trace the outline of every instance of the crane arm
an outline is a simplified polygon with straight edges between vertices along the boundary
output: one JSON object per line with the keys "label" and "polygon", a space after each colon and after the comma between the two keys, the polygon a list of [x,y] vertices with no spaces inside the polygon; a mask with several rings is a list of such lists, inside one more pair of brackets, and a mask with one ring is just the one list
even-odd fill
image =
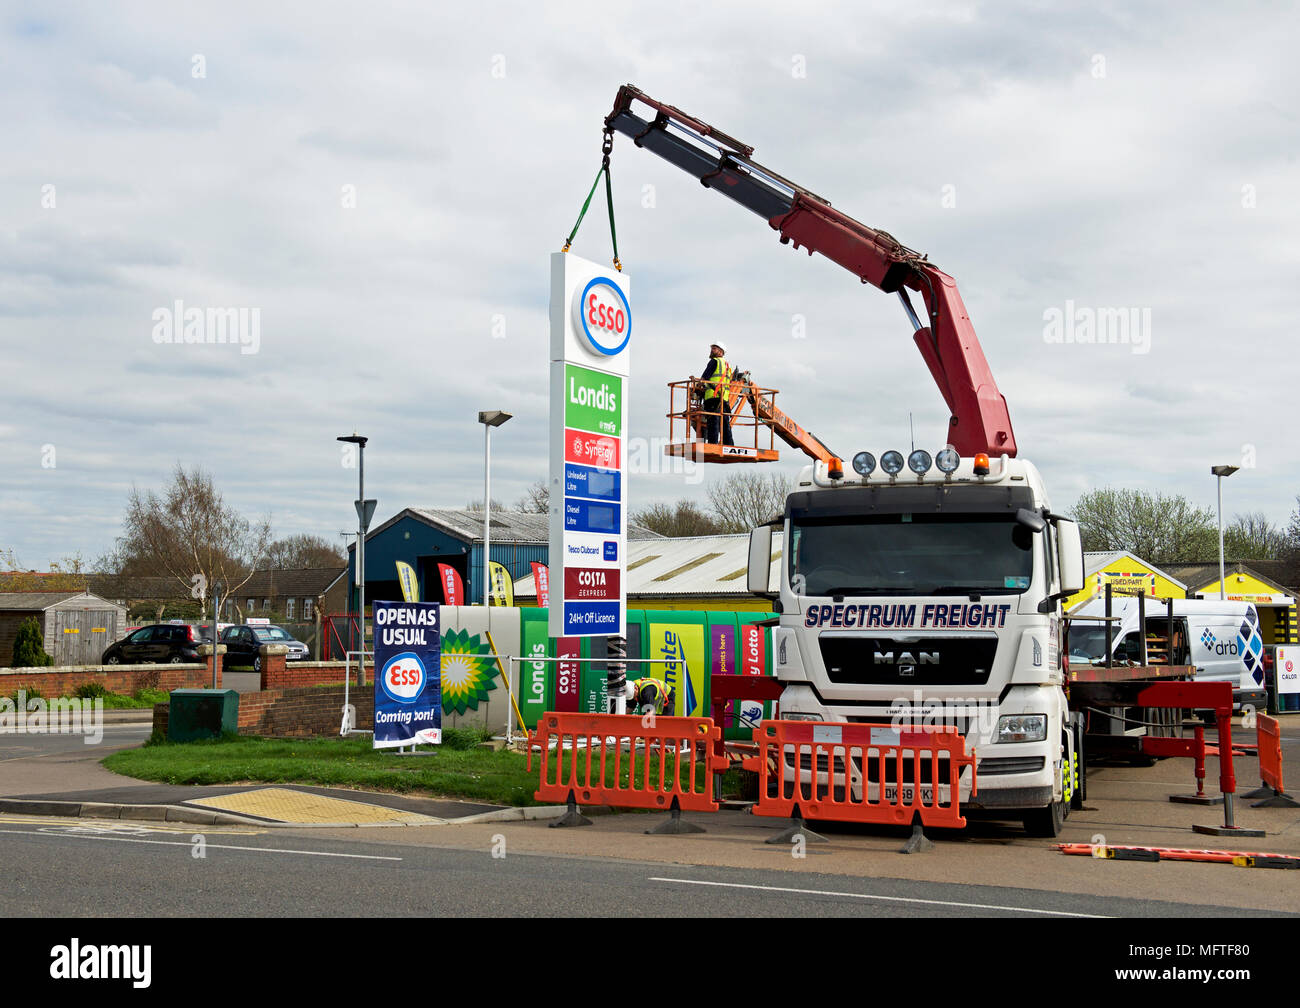
{"label": "crane arm", "polygon": [[[914,331],[913,338],[951,414],[948,442],[964,457],[982,452],[1015,456],[1016,444],[1005,399],[999,391],[953,279],[884,231],[871,228],[834,209],[828,201],[752,161],[752,148],[671,106],[656,101],[629,84],[620,88],[605,127],[631,137],[637,146],[646,148],[768,221],[783,243],[824,255],[882,291],[899,295]],[[919,293],[926,310],[927,324],[921,324],[907,291]],[[631,110],[634,101],[649,107],[656,114],[646,119]]]}

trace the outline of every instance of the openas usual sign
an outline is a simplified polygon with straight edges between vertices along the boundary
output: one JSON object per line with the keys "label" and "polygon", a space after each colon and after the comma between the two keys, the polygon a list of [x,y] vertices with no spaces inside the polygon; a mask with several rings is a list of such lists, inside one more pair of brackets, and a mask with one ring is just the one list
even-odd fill
{"label": "openas usual sign", "polygon": [[632,320],[629,303],[623,291],[610,277],[597,276],[589,281],[573,301],[574,327],[582,335],[589,349],[597,354],[610,357],[620,354],[630,340]]}

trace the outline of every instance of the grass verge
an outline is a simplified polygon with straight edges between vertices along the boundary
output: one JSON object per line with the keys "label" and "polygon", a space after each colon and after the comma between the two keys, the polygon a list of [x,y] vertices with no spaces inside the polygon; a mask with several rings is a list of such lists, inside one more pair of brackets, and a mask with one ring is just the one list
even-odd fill
{"label": "grass verge", "polygon": [[216,785],[251,782],[304,784],[473,800],[511,806],[533,805],[538,771],[528,772],[524,755],[507,751],[496,752],[475,748],[454,748],[455,742],[436,748],[430,755],[400,756],[389,750],[374,750],[368,737],[289,740],[242,737],[215,740],[185,743],[157,741],[138,749],[119,751],[102,762],[114,772],[139,779],[186,785]]}

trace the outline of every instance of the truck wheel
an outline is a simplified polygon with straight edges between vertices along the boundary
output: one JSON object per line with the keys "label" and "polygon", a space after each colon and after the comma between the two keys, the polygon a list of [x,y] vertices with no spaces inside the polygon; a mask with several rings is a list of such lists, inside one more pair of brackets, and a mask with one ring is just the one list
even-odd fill
{"label": "truck wheel", "polygon": [[1059,835],[1064,825],[1065,815],[1064,802],[1053,802],[1047,807],[1025,811],[1023,818],[1023,825],[1028,836],[1039,838],[1053,838]]}

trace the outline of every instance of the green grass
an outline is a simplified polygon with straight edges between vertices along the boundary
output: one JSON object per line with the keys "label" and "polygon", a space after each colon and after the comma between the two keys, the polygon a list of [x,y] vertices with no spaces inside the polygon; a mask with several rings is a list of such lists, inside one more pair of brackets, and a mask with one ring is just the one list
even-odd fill
{"label": "green grass", "polygon": [[375,750],[367,737],[290,740],[243,737],[178,744],[163,741],[113,754],[102,762],[108,769],[126,776],[172,784],[213,785],[253,782],[295,783],[475,800],[494,804],[520,806],[537,804],[532,797],[537,785],[537,770],[527,771],[525,755],[506,751],[500,752],[444,745],[425,756],[398,756],[390,750]]}

